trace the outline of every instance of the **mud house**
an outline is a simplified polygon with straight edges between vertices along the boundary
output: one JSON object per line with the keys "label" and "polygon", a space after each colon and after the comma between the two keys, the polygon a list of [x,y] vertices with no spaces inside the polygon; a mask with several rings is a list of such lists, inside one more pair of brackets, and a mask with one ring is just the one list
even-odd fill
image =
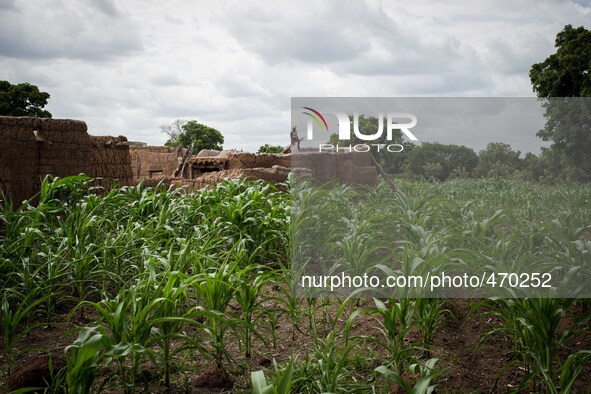
{"label": "mud house", "polygon": [[96,184],[110,189],[117,179],[119,186],[134,184],[143,179],[158,181],[163,180],[169,184],[184,185],[194,188],[200,188],[227,178],[260,179],[275,183],[284,182],[292,169],[304,170],[320,181],[338,180],[351,184],[376,184],[377,173],[372,161],[371,154],[303,152],[295,154],[258,154],[228,150],[224,151],[204,150],[193,156],[184,148],[160,146],[142,146],[129,142],[125,136],[92,136],[88,134],[87,125],[81,121],[65,119],[46,119],[26,117],[0,117],[0,190],[15,202],[19,203],[37,193],[42,179],[48,174],[61,177],[83,173],[97,179]]}

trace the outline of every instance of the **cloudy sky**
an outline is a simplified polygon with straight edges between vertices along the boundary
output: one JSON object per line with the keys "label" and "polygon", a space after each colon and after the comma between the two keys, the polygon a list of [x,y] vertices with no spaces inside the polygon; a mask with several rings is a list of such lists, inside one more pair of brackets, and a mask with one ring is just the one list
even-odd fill
{"label": "cloudy sky", "polygon": [[[226,138],[225,147],[254,151],[264,143],[289,145],[291,96],[358,96],[362,97],[451,96],[533,96],[527,74],[531,65],[554,53],[554,37],[566,25],[591,27],[591,2],[587,0],[492,0],[435,2],[431,0],[399,1],[277,1],[271,2],[170,0],[165,2],[148,0],[0,0],[0,80],[32,83],[51,94],[48,110],[57,118],[73,118],[85,121],[94,135],[125,135],[130,139],[160,146],[167,138],[158,128],[177,119],[193,119],[219,129]],[[517,148],[535,151],[541,142],[533,135],[530,150],[526,144]],[[497,139],[510,142],[501,130]]]}

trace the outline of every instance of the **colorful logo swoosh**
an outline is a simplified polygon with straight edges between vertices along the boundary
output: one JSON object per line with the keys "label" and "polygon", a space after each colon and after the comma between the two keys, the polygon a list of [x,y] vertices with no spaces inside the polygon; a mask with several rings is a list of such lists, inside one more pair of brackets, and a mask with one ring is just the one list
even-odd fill
{"label": "colorful logo swoosh", "polygon": [[323,115],[318,111],[312,108],[308,107],[301,107],[311,112],[304,111],[303,113],[307,115],[313,119],[320,128],[321,129],[325,128],[327,132],[329,130],[328,125]]}

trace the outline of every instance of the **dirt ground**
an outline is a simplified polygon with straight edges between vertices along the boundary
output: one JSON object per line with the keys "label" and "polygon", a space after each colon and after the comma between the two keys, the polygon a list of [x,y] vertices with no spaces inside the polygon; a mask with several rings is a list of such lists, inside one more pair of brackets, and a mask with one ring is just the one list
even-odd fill
{"label": "dirt ground", "polygon": [[[515,389],[526,374],[524,366],[510,361],[509,344],[504,338],[494,336],[483,343],[476,352],[477,345],[484,334],[501,323],[492,317],[479,313],[469,313],[473,300],[455,299],[449,301],[447,307],[452,313],[445,315],[436,330],[431,357],[440,358],[437,367],[446,371],[437,381],[436,393],[504,393]],[[237,343],[228,343],[232,360],[227,367],[232,379],[223,379],[211,359],[204,359],[198,351],[185,351],[174,360],[171,393],[250,393],[250,371],[272,368],[272,361],[285,362],[294,352],[302,355],[305,349],[310,347],[309,324],[305,320],[300,323],[301,332],[297,332],[293,341],[291,324],[284,315],[277,324],[279,336],[275,347],[268,349],[256,340],[254,355],[247,359],[240,354]],[[39,352],[28,352],[20,356],[10,379],[11,387],[38,386],[43,385],[43,377],[49,379],[48,364],[48,354],[52,355],[52,362],[56,370],[64,366],[64,348],[73,342],[77,334],[67,332],[77,326],[95,324],[92,314],[81,320],[77,315],[67,322],[64,315],[51,326],[40,326],[21,339],[20,349],[39,348]],[[165,392],[155,369],[146,363],[137,382],[138,393],[145,389],[152,393]],[[372,317],[363,316],[356,319],[352,335],[380,335],[377,321]],[[582,333],[570,339],[563,354],[582,349],[591,349],[591,334]],[[351,369],[359,379],[368,379],[377,365],[352,362]],[[591,392],[591,366],[587,365],[576,386],[576,392]],[[0,392],[8,392],[5,359],[0,355]],[[370,347],[358,350],[360,355],[379,354],[379,349]],[[111,393],[119,392],[113,379],[104,392]],[[411,332],[406,340],[411,343],[418,340],[418,333]],[[98,382],[110,374],[110,370],[104,369],[99,373]],[[579,306],[573,306],[571,314],[575,316],[584,312]],[[326,332],[326,327],[319,323],[317,329],[320,335]],[[371,300],[363,300],[361,305],[371,305]],[[335,310],[331,304],[327,310]],[[0,354],[4,351],[2,342]]]}

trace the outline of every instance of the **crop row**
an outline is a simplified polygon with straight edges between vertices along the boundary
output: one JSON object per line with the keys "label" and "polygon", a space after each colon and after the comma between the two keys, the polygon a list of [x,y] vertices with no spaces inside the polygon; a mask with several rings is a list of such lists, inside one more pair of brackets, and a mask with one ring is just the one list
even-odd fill
{"label": "crop row", "polygon": [[[591,262],[591,192],[588,186],[567,185],[551,188],[504,180],[462,181],[445,183],[402,182],[397,190],[390,190],[385,182],[364,191],[344,186],[325,190],[291,184],[291,194],[279,192],[274,186],[258,182],[226,181],[211,189],[191,192],[139,185],[95,194],[90,178],[81,176],[44,180],[35,204],[27,203],[17,209],[6,203],[0,212],[0,312],[6,381],[31,349],[25,346],[28,333],[50,325],[70,328],[77,338],[62,351],[67,365],[55,373],[45,392],[97,392],[116,389],[126,393],[173,387],[187,358],[206,360],[227,383],[245,374],[235,360],[275,354],[285,340],[299,348],[289,357],[278,360],[271,372],[253,371],[248,383],[237,381],[234,388],[262,392],[389,392],[394,385],[406,392],[430,392],[445,372],[433,349],[433,337],[443,319],[454,317],[445,298],[413,298],[399,294],[361,299],[359,295],[302,297],[296,287],[298,271],[289,262],[303,254],[328,257],[329,269],[348,267],[364,273],[383,266],[399,275],[419,270],[464,269],[473,264],[493,270],[518,272],[527,269],[551,271],[563,279],[586,283]],[[589,308],[584,299],[491,297],[473,302],[472,314],[487,314],[500,323],[481,340],[507,337],[512,361],[528,370],[515,389],[566,393],[578,388],[577,382],[590,359],[591,350],[583,348],[565,354],[566,341],[586,331],[590,315],[571,311]],[[149,365],[158,372],[151,383],[144,375]],[[186,378],[197,371],[185,370],[180,373]],[[419,339],[408,340],[416,332]]]}

